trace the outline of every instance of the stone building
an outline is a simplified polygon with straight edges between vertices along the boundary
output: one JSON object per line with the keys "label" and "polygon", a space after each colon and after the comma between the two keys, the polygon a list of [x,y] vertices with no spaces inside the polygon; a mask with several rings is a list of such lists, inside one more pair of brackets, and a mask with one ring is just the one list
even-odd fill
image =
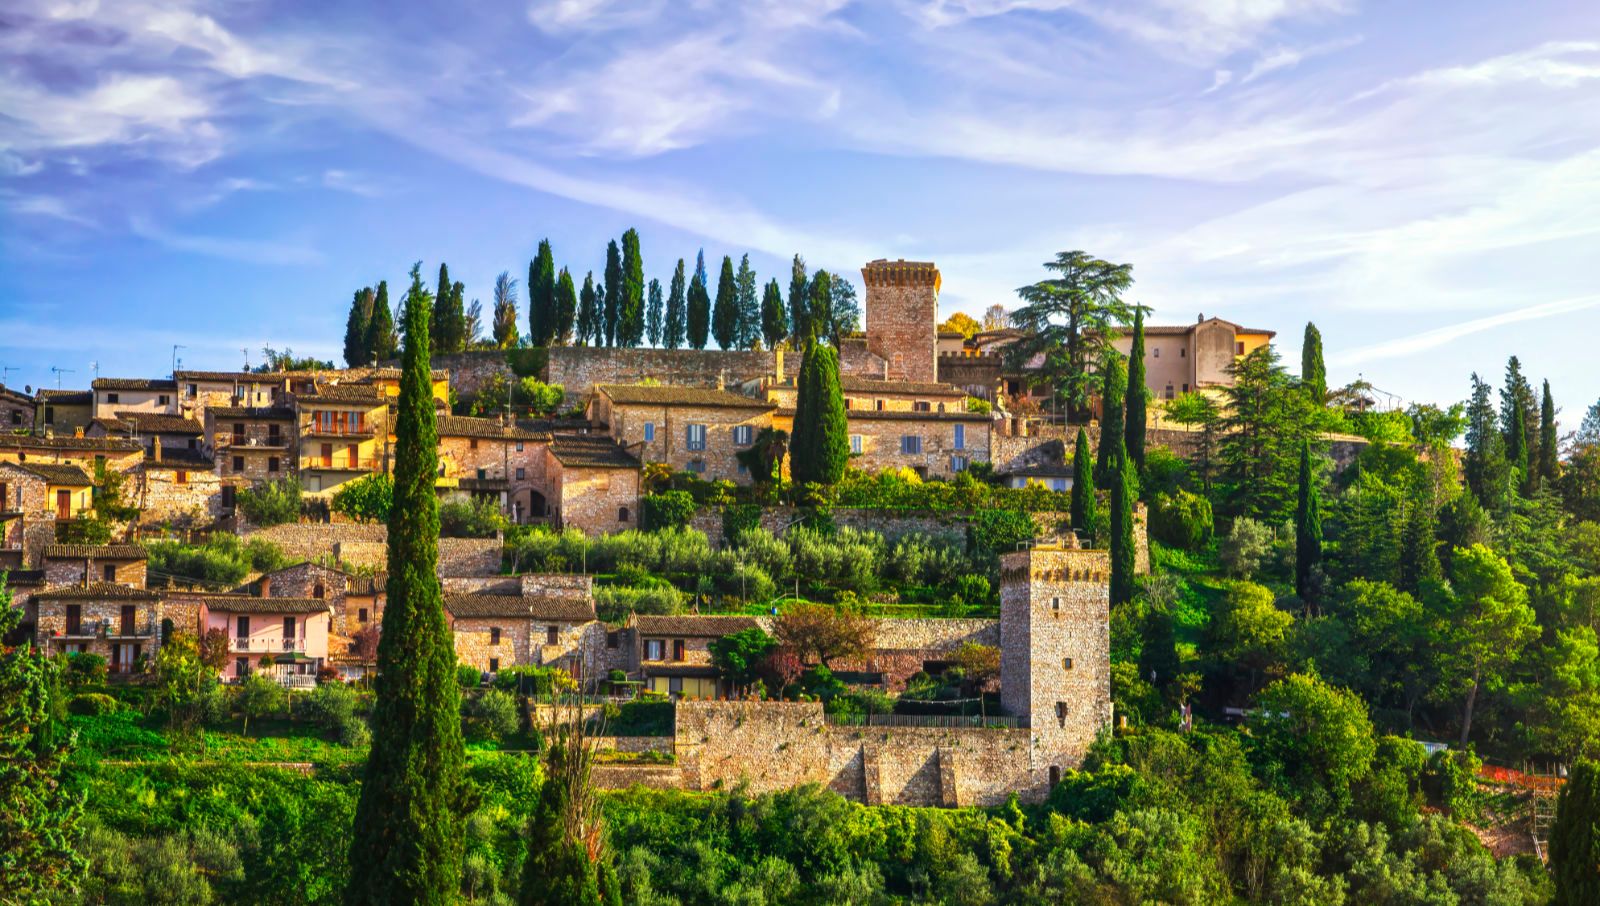
{"label": "stone building", "polygon": [[33,423],[36,433],[52,432],[58,434],[70,435],[87,428],[94,414],[94,392],[84,390],[52,390],[42,389],[37,392],[36,418]]}
{"label": "stone building", "polygon": [[180,412],[187,417],[203,421],[207,412],[214,408],[268,408],[276,405],[280,395],[288,388],[287,375],[280,373],[180,370],[174,376]]}
{"label": "stone building", "polygon": [[378,384],[360,383],[335,384],[317,384],[291,396],[297,415],[296,435],[299,443],[298,469],[304,492],[315,495],[326,494],[352,478],[388,470],[390,428],[386,389]]}
{"label": "stone building", "polygon": [[548,502],[553,506],[553,524],[559,528],[574,528],[592,535],[638,527],[641,462],[608,436],[556,436],[547,447]]}
{"label": "stone building", "polygon": [[589,419],[642,460],[667,464],[675,471],[689,471],[706,480],[727,480],[746,485],[752,480],[747,468],[737,460],[738,453],[749,448],[761,430],[770,426],[777,404],[720,389],[608,384],[599,386],[588,410]]}
{"label": "stone building", "polygon": [[848,411],[851,466],[867,471],[908,468],[925,477],[949,478],[969,467],[972,462],[987,462],[990,457],[990,441],[993,422],[992,416],[965,412],[914,412],[879,410]]}
{"label": "stone building", "polygon": [[224,514],[224,484],[216,471],[214,462],[205,456],[204,451],[184,449],[164,450],[158,441],[155,445],[154,455],[144,460],[139,469],[135,500],[140,510],[140,519],[143,524],[170,524],[185,527],[198,527],[210,524]]}
{"label": "stone building", "polygon": [[178,414],[176,382],[168,379],[120,378],[102,378],[92,381],[93,417],[106,417],[125,412],[137,412],[155,414]]}
{"label": "stone building", "polygon": [[22,462],[0,462],[0,488],[4,488],[4,498],[12,501],[13,512],[38,519],[50,518],[58,523],[80,518],[93,507],[93,481],[80,465],[29,460]]}
{"label": "stone building", "polygon": [[247,407],[211,406],[204,411],[204,448],[214,459],[221,484],[220,508],[223,515],[232,514],[239,490],[290,476],[296,471],[297,439],[295,435],[296,417],[293,409],[285,406]]}
{"label": "stone building", "polygon": [[114,544],[100,545],[78,544],[52,544],[44,548],[42,559],[45,581],[48,586],[60,586],[100,582],[144,588],[147,584],[147,555],[144,547],[137,544]]}
{"label": "stone building", "polygon": [[160,596],[153,591],[122,584],[93,581],[87,584],[48,587],[32,595],[32,604],[36,610],[36,632],[39,642],[50,653],[94,653],[106,658],[112,675],[136,673],[145,658],[153,656],[159,645],[159,628],[163,617]]}
{"label": "stone building", "polygon": [[941,282],[940,272],[932,262],[890,261],[879,259],[862,266],[865,292],[867,350],[887,363],[885,377],[889,380],[929,383],[937,382],[937,303]]}
{"label": "stone building", "polygon": [[523,523],[549,515],[546,448],[552,435],[504,423],[496,419],[440,415],[438,422],[441,491],[447,498],[453,493],[468,497],[493,499],[512,522]]}
{"label": "stone building", "polygon": [[686,615],[671,616],[635,615],[629,622],[621,635],[630,675],[642,680],[648,690],[677,697],[710,698],[729,695],[733,690],[713,665],[709,645],[718,638],[751,628],[762,628],[756,618],[737,616]]}
{"label": "stone building", "polygon": [[75,435],[66,436],[41,434],[27,435],[0,434],[0,462],[69,464],[78,466],[92,476],[101,466],[123,473],[133,472],[143,460],[145,454],[139,444],[124,438],[92,438]]}
{"label": "stone building", "polygon": [[262,597],[245,594],[204,594],[195,596],[199,605],[199,628],[202,633],[218,628],[228,635],[230,659],[222,674],[225,679],[236,681],[259,669],[290,685],[311,686],[317,672],[330,658],[329,632],[331,620],[328,601],[321,599],[280,596]]}
{"label": "stone building", "polygon": [[596,640],[604,637],[603,629],[596,623],[592,599],[567,596],[536,596],[477,593],[445,595],[445,607],[451,621],[458,660],[491,674],[512,665],[535,665],[561,667],[581,683],[600,672],[595,663],[600,654]]}
{"label": "stone building", "polygon": [[[1185,392],[1233,385],[1231,369],[1235,361],[1270,343],[1276,332],[1250,328],[1216,317],[1206,318],[1202,315],[1190,325],[1145,325],[1145,362],[1147,387],[1153,399],[1170,400]],[[1113,341],[1113,346],[1125,356],[1131,351],[1132,336],[1125,333]]]}
{"label": "stone building", "polygon": [[96,416],[85,433],[88,438],[117,437],[133,440],[145,450],[147,456],[155,456],[159,450],[180,450],[201,451],[204,429],[201,423],[191,418],[163,413],[128,411],[105,416]]}
{"label": "stone building", "polygon": [[36,414],[36,401],[31,397],[0,384],[0,432],[17,432],[31,429],[35,422]]}

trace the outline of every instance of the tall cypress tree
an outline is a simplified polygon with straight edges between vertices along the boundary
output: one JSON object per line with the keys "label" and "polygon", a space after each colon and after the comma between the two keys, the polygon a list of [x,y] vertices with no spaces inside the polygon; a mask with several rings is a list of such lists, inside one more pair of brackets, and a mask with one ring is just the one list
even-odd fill
{"label": "tall cypress tree", "polygon": [[710,324],[710,300],[703,273],[703,252],[701,252],[701,262],[690,282],[687,295],[686,327],[689,346],[697,350],[704,349],[707,343]]}
{"label": "tall cypress tree", "polygon": [[1541,398],[1537,477],[1542,485],[1553,488],[1559,474],[1559,448],[1553,400],[1548,380],[1544,379]]}
{"label": "tall cypress tree", "polygon": [[1076,439],[1073,461],[1073,483],[1070,508],[1072,528],[1085,540],[1092,539],[1098,529],[1098,504],[1093,473],[1094,459],[1086,429],[1080,426]]}
{"label": "tall cypress tree", "polygon": [[750,264],[748,252],[742,256],[735,278],[738,328],[736,341],[741,349],[753,349],[759,345],[763,337],[762,311],[757,276]]}
{"label": "tall cypress tree", "polygon": [[1112,474],[1110,498],[1110,559],[1111,563],[1110,600],[1112,605],[1124,604],[1132,600],[1135,588],[1136,553],[1134,519],[1134,504],[1138,496],[1138,480],[1131,459],[1123,447],[1122,434],[1115,434],[1109,464]]}
{"label": "tall cypress tree", "polygon": [[1147,405],[1149,393],[1146,383],[1144,316],[1142,308],[1136,308],[1128,364],[1128,373],[1125,412],[1125,446],[1138,471],[1143,469],[1145,460]]}
{"label": "tall cypress tree", "polygon": [[1312,602],[1316,596],[1315,569],[1322,561],[1322,533],[1319,495],[1315,483],[1309,441],[1303,440],[1300,461],[1298,487],[1298,502],[1295,521],[1296,537],[1296,557],[1295,578],[1296,592],[1305,601]]}
{"label": "tall cypress tree", "polygon": [[577,318],[576,341],[578,345],[601,345],[603,340],[603,314],[599,308],[600,304],[592,272],[587,273],[580,292]]}
{"label": "tall cypress tree", "polygon": [[797,401],[791,450],[791,473],[796,484],[813,482],[830,485],[842,479],[849,457],[848,422],[844,403],[837,350],[822,343],[812,342],[807,347],[797,385]]}
{"label": "tall cypress tree", "polygon": [[786,338],[788,323],[781,290],[776,279],[771,279],[764,289],[761,307],[762,311],[761,328],[762,338],[768,349],[774,349]]}
{"label": "tall cypress tree", "polygon": [[348,367],[357,367],[371,363],[368,348],[368,334],[374,306],[374,293],[370,287],[364,287],[354,293],[347,319],[347,325],[344,340],[344,357]]}
{"label": "tall cypress tree", "polygon": [[806,265],[804,259],[796,253],[791,264],[791,275],[788,294],[789,320],[789,335],[797,344],[812,335],[808,323],[808,299],[809,291]]}
{"label": "tall cypress tree", "polygon": [[645,285],[639,237],[636,229],[630,228],[622,236],[622,272],[621,287],[622,297],[618,303],[617,345],[628,347],[638,347],[645,337]]}
{"label": "tall cypress tree", "polygon": [[368,328],[366,351],[370,360],[374,358],[380,361],[386,361],[395,358],[398,348],[398,339],[388,299],[387,281],[380,281],[374,299],[372,315]]}
{"label": "tall cypress tree", "polygon": [[668,349],[676,349],[684,345],[687,338],[686,286],[684,258],[679,258],[670,283],[663,329],[663,345]]}
{"label": "tall cypress tree", "polygon": [[648,283],[645,323],[645,336],[649,345],[653,347],[660,346],[663,337],[664,317],[664,303],[662,287],[658,279],[652,278]]}
{"label": "tall cypress tree", "polygon": [[1558,800],[1556,818],[1549,840],[1550,865],[1555,884],[1554,906],[1590,906],[1600,902],[1600,761],[1580,760],[1573,767]]}
{"label": "tall cypress tree", "polygon": [[1314,323],[1308,322],[1305,328],[1302,349],[1301,383],[1306,389],[1309,396],[1320,406],[1325,403],[1327,396],[1326,373],[1321,335]]}
{"label": "tall cypress tree", "polygon": [[1530,468],[1535,462],[1532,448],[1538,433],[1536,422],[1538,415],[1538,404],[1530,384],[1522,372],[1518,356],[1510,356],[1507,365],[1504,386],[1500,393],[1500,420],[1504,441],[1507,461],[1513,469],[1519,470],[1524,481],[1531,473]]}
{"label": "tall cypress tree", "polygon": [[446,335],[438,348],[444,353],[455,353],[463,351],[470,340],[475,339],[474,335],[481,315],[481,308],[476,301],[477,313],[469,315],[464,302],[464,284],[457,280],[452,286],[447,309],[442,323],[446,330]]}
{"label": "tall cypress tree", "polygon": [[560,272],[553,301],[553,322],[546,326],[549,338],[548,344],[569,345],[572,341],[578,305],[577,294],[573,278],[567,268],[563,267]]}
{"label": "tall cypress tree", "polygon": [[528,281],[530,332],[530,340],[533,345],[544,347],[552,345],[563,332],[559,329],[560,319],[556,291],[556,270],[554,265],[552,248],[548,239],[541,239],[536,256],[530,264]]}
{"label": "tall cypress tree", "polygon": [[595,346],[619,346],[619,324],[624,295],[622,283],[624,279],[620,249],[615,239],[608,242],[602,286],[598,298],[602,317],[600,335],[596,341]]}
{"label": "tall cypress tree", "polygon": [[389,582],[378,651],[378,674],[372,718],[373,735],[351,837],[351,877],[345,892],[346,904],[444,904],[457,899],[461,871],[465,782],[456,657],[438,578],[437,434],[431,385],[429,323],[433,301],[421,282],[419,265],[413,267],[405,308],[405,343],[395,431],[394,500],[388,527]]}
{"label": "tall cypress tree", "polygon": [[806,304],[805,329],[809,332],[801,339],[807,343],[814,339],[819,342],[825,342],[828,338],[825,331],[829,321],[828,314],[832,297],[832,276],[825,270],[818,270],[807,283],[808,298]]}
{"label": "tall cypress tree", "polygon": [[722,262],[712,315],[712,333],[721,349],[732,349],[737,347],[740,336],[739,315],[736,282],[731,257],[725,255]]}
{"label": "tall cypress tree", "polygon": [[432,316],[430,324],[431,350],[436,353],[451,352],[450,343],[451,329],[448,325],[454,285],[450,278],[447,263],[440,262],[437,285],[433,297]]}
{"label": "tall cypress tree", "polygon": [[1124,411],[1127,377],[1122,357],[1113,351],[1106,354],[1102,362],[1100,376],[1102,388],[1100,433],[1096,469],[1096,480],[1107,484],[1113,481],[1113,456],[1116,450],[1125,450]]}

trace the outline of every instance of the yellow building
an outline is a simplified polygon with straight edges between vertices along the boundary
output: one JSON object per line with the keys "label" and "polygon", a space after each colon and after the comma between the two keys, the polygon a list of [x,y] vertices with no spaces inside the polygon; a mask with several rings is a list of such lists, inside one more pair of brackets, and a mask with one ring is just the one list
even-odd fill
{"label": "yellow building", "polygon": [[[1153,400],[1171,400],[1181,393],[1231,385],[1233,381],[1230,370],[1235,361],[1269,344],[1275,335],[1274,331],[1250,328],[1215,317],[1201,318],[1191,325],[1145,325],[1145,356],[1146,384]],[[1126,356],[1131,349],[1132,335],[1126,332],[1112,342],[1115,349]]]}
{"label": "yellow building", "polygon": [[299,450],[298,465],[302,488],[308,494],[323,494],[356,477],[387,470],[391,438],[387,403],[382,386],[366,383],[342,384],[316,386],[294,397],[298,423]]}

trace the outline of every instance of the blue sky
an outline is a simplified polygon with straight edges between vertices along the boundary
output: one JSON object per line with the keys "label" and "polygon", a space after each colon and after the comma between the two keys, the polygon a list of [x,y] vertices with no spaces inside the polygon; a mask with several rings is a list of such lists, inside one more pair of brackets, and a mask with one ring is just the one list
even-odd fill
{"label": "blue sky", "polygon": [[541,236],[576,274],[602,266],[605,240],[637,226],[649,275],[666,279],[676,258],[748,253],[763,276],[784,273],[791,253],[853,276],[872,257],[933,259],[944,272],[943,312],[1007,304],[1057,250],[1076,248],[1135,265],[1135,296],[1168,323],[1213,314],[1278,331],[1285,360],[1296,363],[1303,322],[1315,319],[1325,335],[1332,382],[1365,378],[1402,399],[1459,400],[1474,369],[1498,378],[1509,353],[1552,384],[1569,429],[1600,391],[1593,347],[1600,320],[1600,16],[1592,2],[1403,4],[1324,0],[703,0],[540,0],[530,3],[277,3],[253,0],[12,0],[0,14],[0,360],[10,385],[85,384],[95,362],[104,376],[165,374],[176,342],[186,367],[233,368],[268,344],[336,359],[351,290],[383,278],[398,284],[416,259],[431,277],[441,257],[485,306],[498,271],[521,278]]}

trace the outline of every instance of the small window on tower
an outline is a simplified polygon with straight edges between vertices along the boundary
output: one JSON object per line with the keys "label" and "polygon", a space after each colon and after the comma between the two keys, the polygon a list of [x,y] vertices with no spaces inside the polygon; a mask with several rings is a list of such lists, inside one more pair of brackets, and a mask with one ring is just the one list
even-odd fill
{"label": "small window on tower", "polygon": [[1054,597],[1052,600],[1052,610],[1058,612],[1060,611],[1061,607],[1061,599],[1058,597]]}
{"label": "small window on tower", "polygon": [[1069,670],[1073,669],[1073,659],[1070,657],[1065,657],[1063,660],[1063,665],[1065,670]]}

